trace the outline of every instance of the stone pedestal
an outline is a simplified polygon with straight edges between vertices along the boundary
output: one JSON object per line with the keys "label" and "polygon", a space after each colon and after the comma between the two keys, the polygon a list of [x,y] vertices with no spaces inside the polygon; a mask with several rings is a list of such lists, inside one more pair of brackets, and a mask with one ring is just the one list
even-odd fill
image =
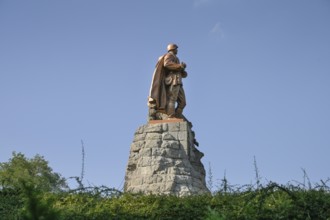
{"label": "stone pedestal", "polygon": [[191,129],[191,124],[188,122],[177,122],[156,121],[142,126],[138,128],[135,134],[133,142],[130,149],[130,154],[126,172],[124,190],[124,192],[162,194],[168,194],[180,196],[209,193],[205,183],[205,170],[201,160],[203,154],[195,146],[194,132]]}

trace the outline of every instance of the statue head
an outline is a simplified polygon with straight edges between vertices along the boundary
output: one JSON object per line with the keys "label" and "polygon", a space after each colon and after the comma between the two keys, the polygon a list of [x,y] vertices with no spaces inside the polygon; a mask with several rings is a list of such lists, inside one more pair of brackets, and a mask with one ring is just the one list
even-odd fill
{"label": "statue head", "polygon": [[177,50],[178,46],[175,44],[172,43],[167,46],[167,50],[170,51]]}

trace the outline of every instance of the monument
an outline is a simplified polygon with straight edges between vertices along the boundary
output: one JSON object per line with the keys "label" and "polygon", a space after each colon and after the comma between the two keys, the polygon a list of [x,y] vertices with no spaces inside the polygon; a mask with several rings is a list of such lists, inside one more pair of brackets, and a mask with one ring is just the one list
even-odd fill
{"label": "monument", "polygon": [[187,77],[186,66],[184,62],[180,62],[177,56],[178,48],[177,44],[170,44],[166,47],[168,52],[159,58],[154,71],[148,99],[148,123],[139,127],[135,133],[133,141],[131,145],[129,159],[126,171],[124,188],[124,192],[160,194],[167,194],[181,196],[209,193],[205,181],[205,169],[200,159],[205,155],[197,149],[198,143],[195,138],[195,134],[192,130],[192,123],[187,120],[183,114],[183,110],[186,105],[186,100],[182,82],[183,78]]}

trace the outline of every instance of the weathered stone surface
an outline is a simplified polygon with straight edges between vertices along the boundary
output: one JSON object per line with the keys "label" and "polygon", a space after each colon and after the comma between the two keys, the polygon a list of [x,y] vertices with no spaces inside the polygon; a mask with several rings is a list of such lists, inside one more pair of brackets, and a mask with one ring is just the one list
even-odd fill
{"label": "weathered stone surface", "polygon": [[132,192],[136,193],[169,194],[180,196],[209,193],[205,183],[205,170],[201,160],[204,154],[195,147],[194,133],[191,129],[191,124],[188,122],[176,122],[174,123],[160,123],[143,125],[137,129],[131,146],[129,159],[126,172],[124,190],[128,192]]}

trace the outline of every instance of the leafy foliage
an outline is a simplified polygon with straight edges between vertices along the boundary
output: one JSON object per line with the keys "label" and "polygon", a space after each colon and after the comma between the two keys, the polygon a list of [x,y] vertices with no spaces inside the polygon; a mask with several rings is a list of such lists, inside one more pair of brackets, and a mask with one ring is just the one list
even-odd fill
{"label": "leafy foliage", "polygon": [[53,191],[53,192],[61,190],[63,188],[67,187],[65,179],[61,178],[60,174],[53,172],[51,168],[48,165],[48,163],[42,156],[38,155],[31,159],[26,158],[22,153],[17,153],[13,152],[12,158],[7,162],[0,163],[0,188],[7,188],[15,189],[19,190],[27,187],[42,191]]}
{"label": "leafy foliage", "polygon": [[0,213],[1,219],[22,219],[20,218],[29,219],[56,219],[56,210],[52,209],[50,203],[44,200],[44,193],[49,192],[58,192],[67,187],[65,179],[61,178],[60,174],[53,172],[51,168],[48,166],[48,162],[41,156],[37,155],[31,159],[26,158],[22,153],[17,153],[13,152],[12,158],[7,162],[0,163],[0,193],[1,197],[0,202]]}
{"label": "leafy foliage", "polygon": [[3,220],[10,219],[19,219],[20,213],[19,215],[19,210],[22,208],[23,204],[20,194],[17,190],[9,189],[4,189],[0,190],[0,213],[1,219],[5,219]]}
{"label": "leafy foliage", "polygon": [[[29,160],[20,154],[14,154],[15,160],[11,159],[9,163],[1,163],[1,169],[0,208],[1,219],[46,219],[50,220],[54,219],[61,220],[73,219],[77,220],[90,219],[102,220],[107,219],[163,219],[177,219],[181,220],[190,219],[224,220],[267,219],[311,219],[330,220],[330,189],[327,185],[329,179],[313,186],[310,182],[306,184],[294,184],[281,185],[271,182],[263,186],[260,181],[253,185],[234,186],[229,184],[225,177],[213,194],[195,196],[179,197],[167,195],[148,195],[123,193],[115,189],[104,186],[98,187],[80,187],[74,190],[54,190],[63,186],[58,174],[54,176],[56,181],[47,182],[49,175],[45,175],[43,181],[38,180],[39,175],[28,175],[20,164],[24,164],[28,169],[34,169],[32,165],[27,166],[27,161],[31,163],[35,160]],[[45,161],[34,167],[44,167],[52,177],[52,172]],[[23,175],[21,181],[16,181],[11,175],[18,177],[18,172]],[[31,170],[32,174],[39,172]],[[18,171],[12,171],[15,167]],[[38,187],[31,185],[36,183]]]}
{"label": "leafy foliage", "polygon": [[[297,219],[311,219],[330,220],[330,191],[316,188],[310,189],[305,189],[291,185],[285,186],[279,185],[275,183],[269,183],[268,185],[259,187],[259,189],[248,187],[243,189],[238,188],[234,191],[226,192],[220,191],[214,195],[207,195],[180,197],[164,195],[149,195],[121,193],[113,189],[104,187],[95,191],[87,190],[47,193],[32,195],[27,204],[25,198],[18,208],[14,203],[6,206],[14,206],[10,210],[19,210],[21,214],[19,216],[23,216],[27,219],[96,219],[165,219],[207,219],[211,220],[218,219]],[[34,217],[26,214],[25,209],[30,209],[34,210]],[[108,190],[107,196],[99,191]],[[9,216],[9,214],[2,212],[3,216]],[[4,200],[0,205],[4,206]],[[38,204],[38,206],[33,206],[33,204]],[[15,198],[15,194],[11,195]]]}

